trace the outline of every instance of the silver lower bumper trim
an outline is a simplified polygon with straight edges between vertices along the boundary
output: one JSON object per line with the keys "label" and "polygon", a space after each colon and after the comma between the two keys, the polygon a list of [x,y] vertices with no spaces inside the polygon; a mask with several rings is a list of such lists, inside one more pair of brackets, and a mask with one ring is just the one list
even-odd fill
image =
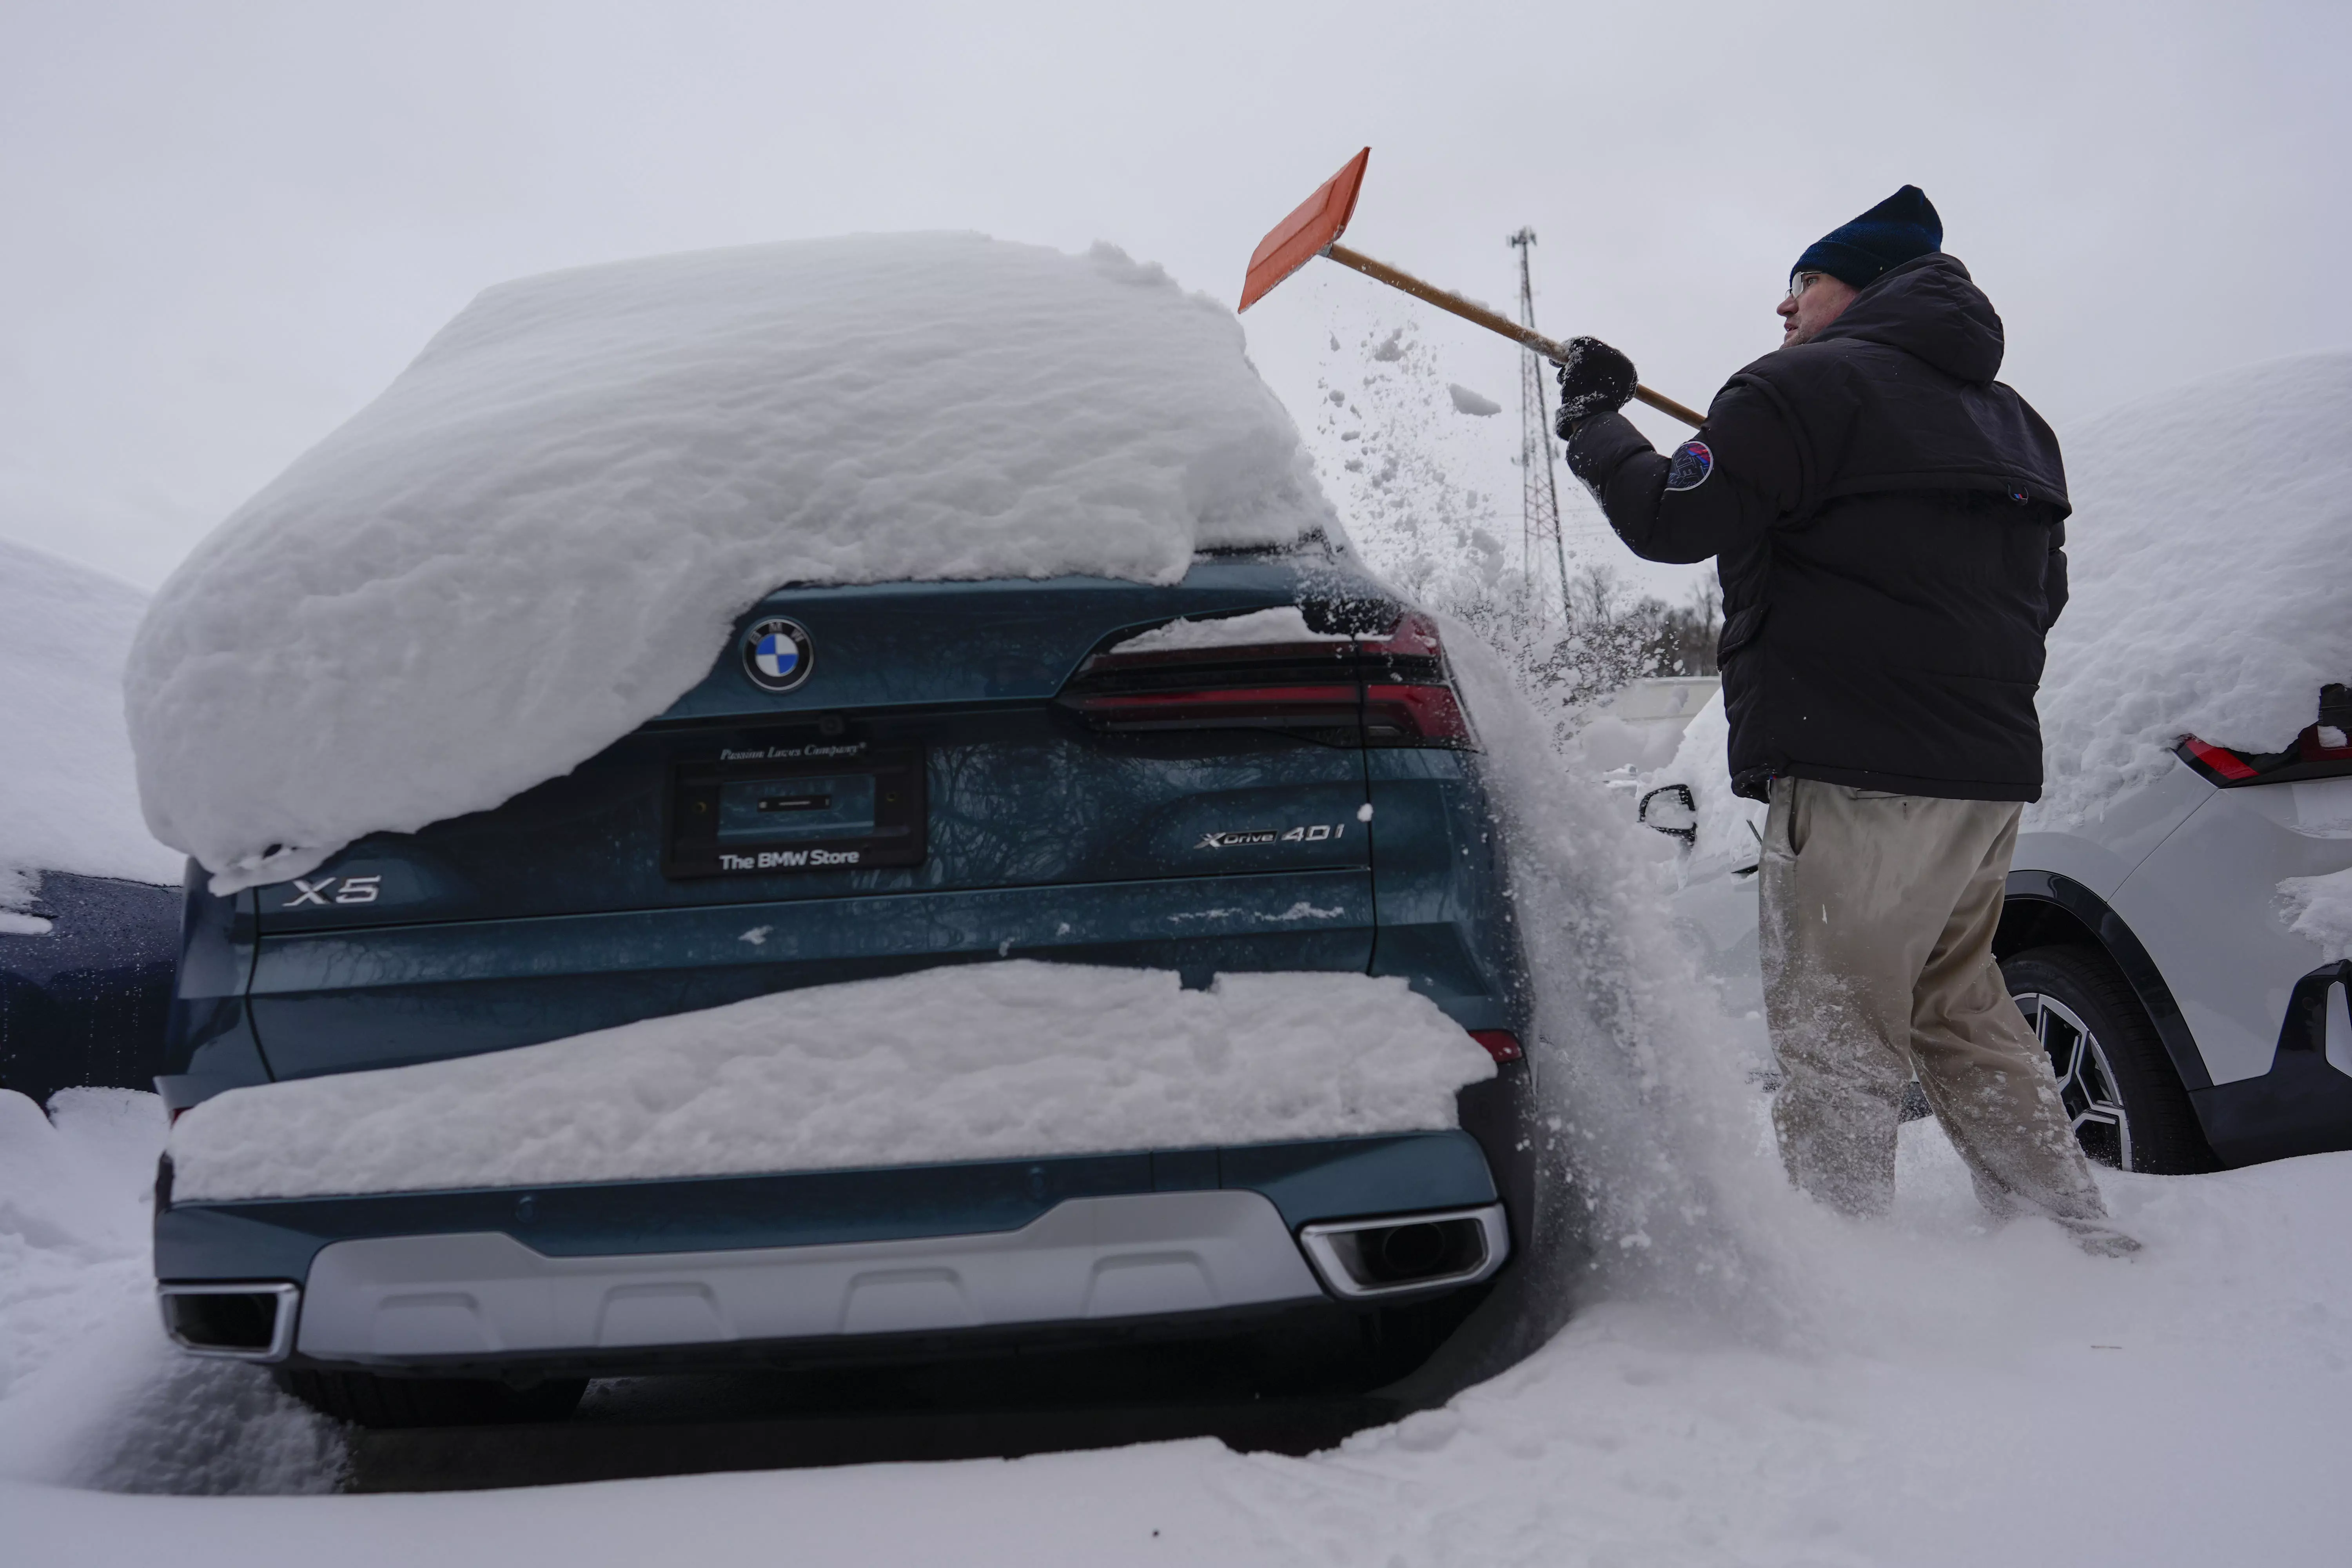
{"label": "silver lower bumper trim", "polygon": [[1017,1231],[837,1245],[626,1256],[548,1257],[499,1232],[362,1239],[330,1244],[317,1254],[301,1303],[299,1350],[324,1361],[396,1363],[415,1359],[709,1344],[1160,1315],[1323,1296],[1275,1205],[1255,1192],[1220,1190],[1070,1199]]}

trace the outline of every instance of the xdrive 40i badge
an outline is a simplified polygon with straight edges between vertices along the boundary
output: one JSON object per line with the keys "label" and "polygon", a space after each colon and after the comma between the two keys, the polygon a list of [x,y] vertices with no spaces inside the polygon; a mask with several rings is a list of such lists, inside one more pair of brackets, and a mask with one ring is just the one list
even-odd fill
{"label": "xdrive 40i badge", "polygon": [[745,632],[740,651],[746,673],[758,687],[772,692],[791,691],[805,682],[813,669],[813,646],[807,631],[797,623],[783,617],[768,617],[755,623]]}
{"label": "xdrive 40i badge", "polygon": [[1213,849],[1276,844],[1282,842],[1318,842],[1344,838],[1347,824],[1298,825],[1286,829],[1263,828],[1207,832],[1196,846],[1195,849]]}

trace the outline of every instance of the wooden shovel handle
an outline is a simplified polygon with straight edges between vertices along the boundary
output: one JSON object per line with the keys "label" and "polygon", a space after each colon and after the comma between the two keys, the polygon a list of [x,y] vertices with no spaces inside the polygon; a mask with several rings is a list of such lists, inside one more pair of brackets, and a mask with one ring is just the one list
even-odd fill
{"label": "wooden shovel handle", "polygon": [[[1331,259],[1509,339],[1556,363],[1564,363],[1569,350],[1559,343],[1499,314],[1335,242],[1323,252]],[[1704,416],[1644,386],[1637,385],[1633,395],[1639,402],[1697,427],[1706,423]]]}

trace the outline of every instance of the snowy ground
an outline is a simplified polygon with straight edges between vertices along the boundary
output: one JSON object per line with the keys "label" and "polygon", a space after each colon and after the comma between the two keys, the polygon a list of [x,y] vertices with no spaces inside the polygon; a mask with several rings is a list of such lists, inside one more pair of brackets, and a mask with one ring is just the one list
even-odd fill
{"label": "snowy ground", "polygon": [[1637,1291],[1591,1305],[1536,1356],[1452,1404],[1307,1459],[1234,1455],[1211,1440],[1023,1459],[714,1476],[514,1491],[402,1497],[126,1496],[149,1491],[325,1492],[337,1482],[343,1447],[333,1429],[281,1401],[252,1370],[175,1359],[154,1330],[141,1247],[147,1162],[161,1135],[151,1100],[98,1094],[68,1098],[48,1133],[7,1103],[0,1265],[0,1510],[16,1563],[2336,1563],[2343,1548],[2326,1497],[2351,1434],[2352,1153],[2199,1178],[2106,1177],[2118,1217],[2150,1244],[2134,1263],[2089,1260],[2038,1225],[1983,1233],[1958,1160],[1928,1122],[1905,1130],[1903,1204],[1891,1223],[1859,1228],[1783,1205],[1769,1292],[1741,1304]]}

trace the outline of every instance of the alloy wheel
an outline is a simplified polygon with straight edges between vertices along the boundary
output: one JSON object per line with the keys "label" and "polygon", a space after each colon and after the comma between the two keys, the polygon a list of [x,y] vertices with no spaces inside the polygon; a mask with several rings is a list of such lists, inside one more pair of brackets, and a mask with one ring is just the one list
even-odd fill
{"label": "alloy wheel", "polygon": [[2024,993],[2013,998],[2049,1056],[2063,1104],[2075,1136],[2090,1158],[2126,1171],[2133,1169],[2131,1125],[2105,1052],[2095,1032],[2075,1011],[2047,993]]}

